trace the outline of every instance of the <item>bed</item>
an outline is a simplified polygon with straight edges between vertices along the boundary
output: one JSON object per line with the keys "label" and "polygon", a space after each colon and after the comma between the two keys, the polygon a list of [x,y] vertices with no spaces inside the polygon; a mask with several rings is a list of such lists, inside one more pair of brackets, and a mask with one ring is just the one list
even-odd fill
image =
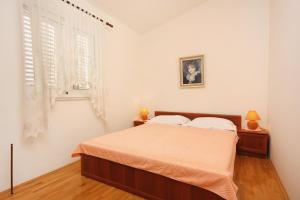
{"label": "bed", "polygon": [[[205,200],[219,200],[223,199],[236,200],[236,193],[237,189],[233,181],[234,162],[235,158],[237,137],[236,133],[230,133],[222,130],[210,130],[172,125],[158,124],[146,124],[141,126],[124,130],[89,140],[80,144],[78,148],[73,154],[73,156],[81,156],[81,171],[82,175],[138,195],[147,199],[160,200],[194,200],[198,199]],[[167,112],[157,111],[154,116],[165,115],[181,115],[191,119],[199,117],[215,117],[227,119],[233,122],[239,130],[241,126],[241,116],[233,115],[219,115],[195,113]]]}

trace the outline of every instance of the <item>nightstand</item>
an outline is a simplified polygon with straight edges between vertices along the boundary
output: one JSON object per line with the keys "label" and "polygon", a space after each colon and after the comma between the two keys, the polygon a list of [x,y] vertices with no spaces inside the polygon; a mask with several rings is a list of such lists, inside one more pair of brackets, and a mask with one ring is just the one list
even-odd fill
{"label": "nightstand", "polygon": [[146,121],[139,119],[135,120],[134,119],[133,126],[135,127],[141,125],[143,125]]}
{"label": "nightstand", "polygon": [[240,129],[239,131],[238,129],[239,142],[238,140],[237,150],[238,154],[263,158],[267,158],[269,153],[269,139],[270,137],[268,131],[263,130],[259,131],[253,131],[244,129]]}

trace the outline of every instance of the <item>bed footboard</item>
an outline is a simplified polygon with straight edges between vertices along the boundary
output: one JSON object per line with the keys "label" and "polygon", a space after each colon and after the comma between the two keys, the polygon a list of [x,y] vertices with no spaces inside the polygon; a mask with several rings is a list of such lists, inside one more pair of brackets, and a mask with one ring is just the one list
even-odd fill
{"label": "bed footboard", "polygon": [[86,177],[96,180],[115,187],[128,192],[132,193],[150,200],[225,200],[216,194],[204,189],[168,178],[163,176],[117,163],[107,160],[92,156],[81,154],[81,174]]}

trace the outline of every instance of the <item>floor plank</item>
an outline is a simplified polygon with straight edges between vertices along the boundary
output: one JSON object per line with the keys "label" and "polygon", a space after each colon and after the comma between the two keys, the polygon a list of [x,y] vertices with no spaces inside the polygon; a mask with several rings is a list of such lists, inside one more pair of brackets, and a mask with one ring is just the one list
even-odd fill
{"label": "floor plank", "polygon": [[261,159],[243,156],[237,156],[235,164],[235,169],[234,180],[237,185],[239,189],[238,194],[238,199],[243,200],[287,200],[288,198],[286,193],[280,181],[276,171],[271,161],[266,159]]}
{"label": "floor plank", "polygon": [[[56,200],[60,199],[69,200],[120,200],[142,200],[142,198],[134,195],[87,178],[80,176],[80,163],[77,162],[33,180],[20,185],[15,188],[15,193],[12,197],[8,191],[0,193],[0,200]],[[283,200],[288,199],[275,170],[270,160],[259,159],[243,156],[237,156],[235,166],[235,174],[234,179],[239,188],[238,197],[239,200]]]}

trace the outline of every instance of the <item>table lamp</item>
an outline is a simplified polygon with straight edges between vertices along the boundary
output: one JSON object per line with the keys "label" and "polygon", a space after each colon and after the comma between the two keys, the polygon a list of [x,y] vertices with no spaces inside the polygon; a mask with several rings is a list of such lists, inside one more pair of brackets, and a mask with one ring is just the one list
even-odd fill
{"label": "table lamp", "polygon": [[247,114],[246,120],[248,120],[248,121],[247,125],[250,130],[256,130],[259,126],[257,122],[258,120],[262,120],[261,119],[257,112],[253,110],[250,110]]}
{"label": "table lamp", "polygon": [[146,120],[148,119],[149,110],[147,108],[143,108],[141,109],[140,110],[140,115],[141,119],[145,121]]}

